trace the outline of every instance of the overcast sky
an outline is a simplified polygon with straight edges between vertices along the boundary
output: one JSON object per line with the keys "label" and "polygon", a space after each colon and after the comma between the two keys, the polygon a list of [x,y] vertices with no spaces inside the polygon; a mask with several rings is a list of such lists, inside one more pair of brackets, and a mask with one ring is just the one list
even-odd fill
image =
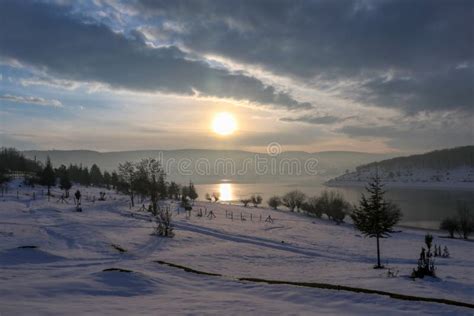
{"label": "overcast sky", "polygon": [[[0,5],[0,145],[28,149],[90,149],[103,151],[114,150],[196,148],[228,148],[264,151],[268,143],[279,142],[285,150],[321,151],[326,150],[344,150],[410,153],[474,143],[474,1],[416,0],[301,1],[259,0],[171,1],[167,0],[17,1],[1,0]],[[218,137],[209,130],[213,116],[220,112],[232,112],[237,119],[238,131],[230,137]]]}

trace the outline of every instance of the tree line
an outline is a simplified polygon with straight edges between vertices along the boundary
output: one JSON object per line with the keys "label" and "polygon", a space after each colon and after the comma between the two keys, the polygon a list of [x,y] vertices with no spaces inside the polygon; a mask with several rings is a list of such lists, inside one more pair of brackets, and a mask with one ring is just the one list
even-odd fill
{"label": "tree line", "polygon": [[278,207],[283,206],[287,207],[292,212],[298,212],[302,211],[311,216],[322,218],[323,215],[326,215],[328,219],[332,220],[338,224],[342,223],[351,210],[351,205],[344,198],[342,194],[334,191],[323,191],[320,196],[307,197],[304,193],[298,190],[293,190],[281,196],[273,196],[268,199],[267,204],[272,208],[276,210]]}
{"label": "tree line", "polygon": [[421,169],[449,169],[467,166],[474,167],[474,146],[464,146],[450,149],[437,150],[423,154],[413,155],[405,157],[398,157],[368,164],[357,167],[356,170],[359,171],[374,169],[389,170],[404,170],[416,168]]}

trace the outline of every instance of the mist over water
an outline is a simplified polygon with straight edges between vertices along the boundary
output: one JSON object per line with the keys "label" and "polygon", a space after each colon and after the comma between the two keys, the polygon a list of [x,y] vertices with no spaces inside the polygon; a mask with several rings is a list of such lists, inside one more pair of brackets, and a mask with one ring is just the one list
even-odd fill
{"label": "mist over water", "polygon": [[[403,215],[400,225],[422,228],[438,229],[440,220],[448,216],[456,215],[456,208],[459,203],[465,203],[471,207],[474,207],[474,195],[472,191],[468,190],[464,190],[405,188],[386,188],[387,192],[386,197],[399,205],[402,211]],[[205,194],[208,193],[219,192],[221,203],[238,203],[241,198],[248,197],[253,194],[258,194],[262,195],[264,201],[262,205],[266,206],[266,201],[270,196],[277,195],[282,195],[289,191],[297,189],[300,190],[309,196],[318,195],[325,190],[333,190],[342,193],[347,200],[352,204],[357,204],[361,196],[366,190],[362,187],[327,187],[323,185],[322,181],[313,184],[293,182],[265,183],[236,183],[224,181],[223,182],[211,184],[197,184],[196,188],[198,192],[200,200],[204,200]]]}

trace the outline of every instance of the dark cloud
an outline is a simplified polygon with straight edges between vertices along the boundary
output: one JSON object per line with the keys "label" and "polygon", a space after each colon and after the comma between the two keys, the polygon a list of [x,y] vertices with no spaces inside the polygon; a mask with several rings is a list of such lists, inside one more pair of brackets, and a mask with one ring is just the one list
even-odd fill
{"label": "dark cloud", "polygon": [[401,108],[408,112],[415,112],[426,109],[438,110],[449,109],[461,109],[467,111],[474,111],[474,68],[463,67],[451,69],[444,71],[434,71],[428,74],[422,74],[414,77],[385,79],[387,78],[374,78],[363,85],[365,91],[358,94],[357,98],[361,101],[397,108]]}
{"label": "dark cloud", "polygon": [[[472,45],[474,37],[474,3],[469,0],[421,0],[417,1],[405,0],[358,0],[324,1],[244,0],[240,1],[224,0],[169,1],[165,0],[140,0],[138,7],[147,16],[159,16],[159,20],[149,19],[158,25],[159,30],[196,52],[222,55],[244,63],[261,65],[276,73],[293,76],[301,79],[316,77],[335,81],[372,79],[355,98],[373,101],[375,105],[400,108],[411,111],[428,110],[441,110],[459,108],[469,111],[473,108],[472,87],[474,83],[474,50]],[[377,77],[388,72],[394,72],[398,75],[392,83],[378,82]],[[161,28],[163,21],[180,26],[172,28]],[[469,68],[459,72],[458,65],[465,65]],[[412,78],[402,83],[399,78]]]}
{"label": "dark cloud", "polygon": [[186,95],[193,95],[196,91],[201,95],[244,100],[291,109],[310,109],[312,104],[296,101],[288,93],[277,91],[274,87],[266,85],[256,78],[211,67],[205,62],[188,59],[184,52],[173,46],[154,48],[145,45],[142,37],[133,33],[129,36],[114,32],[108,27],[102,24],[87,23],[72,15],[68,7],[22,1],[1,1],[0,6],[0,56],[12,58],[47,71],[51,75],[70,80],[101,82],[114,87],[142,91],[156,91]]}
{"label": "dark cloud", "polygon": [[439,149],[441,145],[450,147],[461,146],[474,143],[474,131],[473,126],[464,126],[461,128],[452,125],[450,126],[443,125],[442,128],[433,126],[427,126],[421,123],[415,123],[402,126],[391,125],[379,126],[359,126],[353,125],[343,126],[335,131],[355,138],[381,138],[386,139],[386,143],[393,148],[401,148],[419,151],[421,147],[425,150],[434,149]]}
{"label": "dark cloud", "polygon": [[280,119],[280,121],[289,122],[300,122],[309,124],[320,125],[328,125],[342,122],[352,118],[356,118],[353,116],[344,118],[328,115],[319,116],[311,115],[302,115],[304,116],[294,117],[296,118],[288,117],[284,117]]}

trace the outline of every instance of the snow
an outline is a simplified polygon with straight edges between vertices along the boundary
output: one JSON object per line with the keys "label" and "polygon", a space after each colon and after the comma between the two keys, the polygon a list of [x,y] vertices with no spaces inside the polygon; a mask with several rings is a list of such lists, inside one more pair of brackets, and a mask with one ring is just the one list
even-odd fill
{"label": "snow", "polygon": [[[433,231],[435,244],[448,246],[452,258],[436,258],[438,278],[412,281],[408,276],[416,262],[426,231],[402,228],[402,232],[382,241],[382,260],[393,271],[399,271],[397,278],[388,278],[386,270],[374,270],[375,256],[375,240],[361,237],[350,224],[336,225],[326,220],[309,218],[301,214],[265,209],[196,202],[190,219],[183,211],[177,212],[177,205],[168,201],[174,210],[175,237],[171,239],[152,236],[153,226],[148,213],[129,208],[128,197],[108,191],[106,201],[93,201],[90,197],[99,195],[100,188],[79,188],[84,196],[83,212],[76,212],[71,199],[68,204],[58,203],[59,189],[53,189],[56,199],[40,195],[43,188],[19,188],[19,200],[16,194],[17,182],[10,185],[11,189],[0,201],[0,315],[83,314],[218,314],[232,315],[239,314],[357,314],[361,315],[400,314],[446,314],[473,315],[472,309],[436,303],[404,301],[378,295],[283,285],[274,285],[237,281],[237,276],[292,281],[317,282],[353,286],[419,296],[442,298],[474,303],[474,244],[466,241],[440,238],[441,232]],[[220,273],[223,277],[199,275],[156,263],[157,259],[212,273]],[[198,208],[216,213],[216,219],[196,216]],[[268,214],[274,219],[274,223],[264,223]],[[116,245],[128,251],[121,253],[111,245]],[[227,212],[233,212],[233,220],[225,216]],[[37,198],[32,200],[33,189]],[[130,270],[122,272],[113,269]]]}
{"label": "snow", "polygon": [[337,177],[326,182],[327,186],[366,186],[368,181],[377,173],[387,187],[416,188],[436,189],[447,190],[445,189],[456,190],[474,190],[474,168],[467,166],[451,169],[418,169],[418,168],[399,170],[388,170],[372,168],[361,168],[355,171]]}

